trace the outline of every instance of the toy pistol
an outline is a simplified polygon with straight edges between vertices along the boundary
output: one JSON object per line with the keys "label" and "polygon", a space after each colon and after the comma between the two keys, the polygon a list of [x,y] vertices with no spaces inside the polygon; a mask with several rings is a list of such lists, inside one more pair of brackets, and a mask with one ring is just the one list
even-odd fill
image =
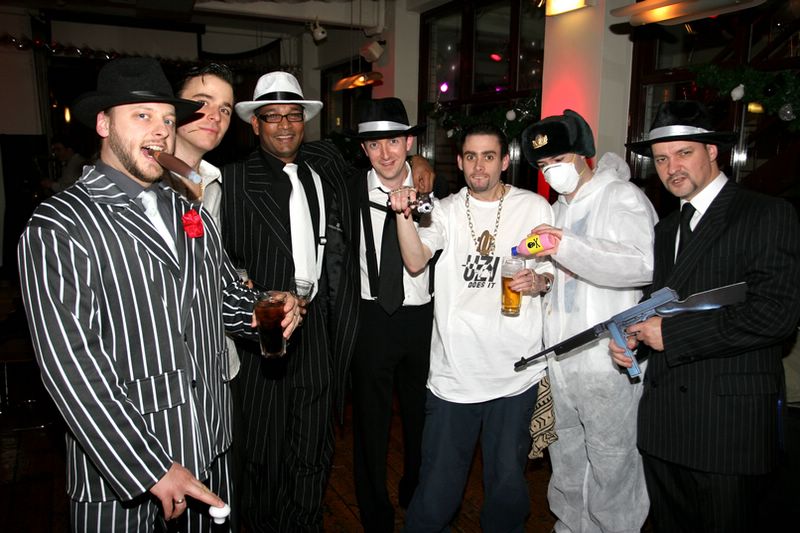
{"label": "toy pistol", "polygon": [[[416,199],[408,204],[414,213],[420,215],[430,213],[433,209],[433,193],[431,192],[421,193],[423,192],[417,192]],[[391,207],[391,201],[387,200],[386,205],[387,209]]]}
{"label": "toy pistol", "polygon": [[626,354],[633,362],[633,367],[626,369],[631,378],[639,376],[641,372],[633,351],[627,347],[626,336],[626,327],[644,321],[653,316],[669,317],[685,312],[710,310],[745,301],[747,289],[746,281],[693,294],[683,300],[679,300],[676,292],[672,289],[665,287],[656,291],[646,300],[614,316],[610,319],[594,326],[536,354],[527,358],[523,357],[513,366],[517,372],[523,370],[534,360],[552,352],[556,355],[563,354],[593,341],[608,331],[616,344],[624,348]]}

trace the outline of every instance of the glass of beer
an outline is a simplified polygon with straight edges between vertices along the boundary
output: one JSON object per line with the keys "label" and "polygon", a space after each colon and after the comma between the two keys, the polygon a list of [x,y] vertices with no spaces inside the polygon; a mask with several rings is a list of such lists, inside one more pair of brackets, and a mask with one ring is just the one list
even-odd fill
{"label": "glass of beer", "polygon": [[281,323],[285,315],[284,308],[286,301],[286,293],[278,291],[267,291],[260,294],[255,306],[255,310],[260,340],[261,352],[265,358],[282,357],[286,352],[286,340],[283,336],[283,330]]}
{"label": "glass of beer", "polygon": [[508,256],[503,258],[501,266],[501,275],[502,279],[501,288],[502,292],[501,297],[501,313],[505,316],[515,317],[519,316],[521,303],[521,293],[510,289],[509,286],[513,279],[513,276],[519,271],[525,268],[525,261],[521,258],[512,256]]}

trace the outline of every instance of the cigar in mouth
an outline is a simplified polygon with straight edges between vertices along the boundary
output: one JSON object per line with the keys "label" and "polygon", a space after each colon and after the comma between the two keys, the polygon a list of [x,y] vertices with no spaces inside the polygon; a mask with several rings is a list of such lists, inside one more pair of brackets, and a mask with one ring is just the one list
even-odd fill
{"label": "cigar in mouth", "polygon": [[160,151],[148,149],[148,154],[152,157],[164,168],[196,184],[200,184],[202,180],[201,176],[186,163],[180,159],[170,154]]}

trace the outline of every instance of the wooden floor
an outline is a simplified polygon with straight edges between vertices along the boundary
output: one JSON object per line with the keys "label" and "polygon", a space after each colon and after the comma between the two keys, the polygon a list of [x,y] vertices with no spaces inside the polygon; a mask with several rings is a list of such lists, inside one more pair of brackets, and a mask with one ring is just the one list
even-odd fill
{"label": "wooden floor", "polygon": [[[348,407],[344,426],[337,430],[336,447],[330,483],[326,494],[324,523],[326,532],[352,532],[361,530],[353,485],[352,434]],[[526,531],[534,533],[549,533],[555,522],[546,505],[546,493],[550,472],[549,463],[544,459],[528,462],[527,477],[532,502],[531,513],[526,525]],[[482,500],[481,465],[480,454],[478,450],[471,470],[460,510],[450,529],[454,532],[472,533],[481,531],[479,523]],[[391,442],[388,463],[389,470],[387,483],[392,501],[398,511],[396,515],[395,531],[402,529],[404,512],[397,505],[397,488],[402,472],[402,434],[396,415],[390,436]]]}
{"label": "wooden floor", "polygon": [[[0,380],[0,399],[10,401],[1,403],[0,424],[0,532],[50,533],[68,531],[68,511],[65,484],[64,447],[63,428],[59,416],[43,389],[32,356],[27,326],[19,311],[16,285],[0,279]],[[348,406],[344,425],[336,430],[336,448],[329,486],[324,500],[324,525],[327,532],[356,532],[361,530],[353,485],[352,466],[352,425]],[[529,462],[527,473],[531,497],[531,515],[526,525],[526,531],[534,533],[548,533],[555,522],[546,505],[546,487],[551,472],[546,459]],[[453,532],[480,532],[479,515],[482,499],[480,456],[477,456],[471,471],[460,511],[453,524]],[[397,488],[402,466],[402,444],[399,424],[395,423],[392,429],[389,462],[389,487],[393,501],[397,501]],[[403,511],[398,509],[396,528],[399,532],[403,522]]]}

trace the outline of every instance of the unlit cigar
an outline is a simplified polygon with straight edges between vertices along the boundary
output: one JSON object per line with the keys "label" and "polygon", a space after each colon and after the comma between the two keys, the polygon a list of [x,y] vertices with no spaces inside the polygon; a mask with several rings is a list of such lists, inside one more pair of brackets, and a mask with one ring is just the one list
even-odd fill
{"label": "unlit cigar", "polygon": [[164,168],[174,173],[191,181],[196,184],[200,184],[202,180],[201,176],[186,163],[180,159],[170,154],[160,151],[148,149],[148,154],[152,157]]}

